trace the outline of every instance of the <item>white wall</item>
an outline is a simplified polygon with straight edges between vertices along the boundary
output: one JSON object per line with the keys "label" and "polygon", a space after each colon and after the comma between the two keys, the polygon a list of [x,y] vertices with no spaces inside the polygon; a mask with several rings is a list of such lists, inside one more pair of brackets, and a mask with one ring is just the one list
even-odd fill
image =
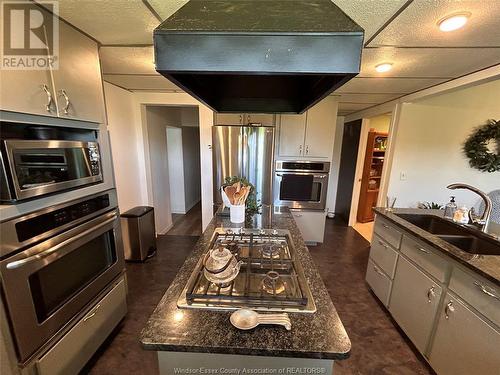
{"label": "white wall", "polygon": [[389,131],[390,124],[391,120],[391,114],[389,113],[390,114],[385,114],[373,117],[369,119],[369,126],[370,130],[373,129],[378,132],[384,132],[388,133]]}
{"label": "white wall", "polygon": [[132,93],[104,81],[104,87],[109,130],[115,178],[119,205],[121,212],[124,212],[133,207],[147,204],[145,181],[143,175],[144,169],[140,159],[138,159],[140,130],[134,120],[134,99]]}
{"label": "white wall", "polygon": [[144,110],[148,139],[151,186],[152,201],[150,200],[155,209],[155,218],[156,232],[159,234],[164,234],[171,228],[172,224],[170,197],[169,177],[167,147],[167,123],[166,118],[168,114],[162,107],[152,106],[146,106]]}
{"label": "white wall", "polygon": [[212,156],[211,145],[212,141],[211,128],[213,124],[213,112],[207,107],[186,93],[165,93],[135,92],[133,96],[134,100],[133,108],[135,125],[139,129],[140,133],[138,141],[138,147],[137,158],[146,166],[139,177],[139,181],[143,182],[145,186],[145,201],[152,202],[153,198],[153,194],[150,187],[152,179],[148,152],[144,152],[149,149],[148,142],[147,129],[142,123],[142,106],[146,105],[181,106],[194,106],[198,107],[198,117],[200,136],[200,160],[201,180],[202,212],[202,225],[204,230],[213,217],[212,171]]}
{"label": "white wall", "polygon": [[184,185],[184,174],[183,151],[183,136],[181,128],[173,127],[168,126],[167,129],[167,143],[168,165],[169,177],[170,195],[171,209],[172,213],[177,213],[184,214],[187,212],[186,207],[186,201]]}
{"label": "white wall", "polygon": [[[500,188],[500,172],[485,173],[469,167],[468,161],[462,150],[463,143],[475,127],[482,125],[489,119],[500,119],[500,79],[416,102],[403,104],[398,122],[388,194],[397,197],[396,207],[414,207],[421,201],[433,201],[443,204],[448,201],[450,195],[456,195],[458,204],[465,204],[469,207],[477,203],[477,196],[471,192],[445,189],[448,184],[458,182],[471,184],[486,192]],[[405,172],[408,178],[402,182],[400,178],[400,172]]]}

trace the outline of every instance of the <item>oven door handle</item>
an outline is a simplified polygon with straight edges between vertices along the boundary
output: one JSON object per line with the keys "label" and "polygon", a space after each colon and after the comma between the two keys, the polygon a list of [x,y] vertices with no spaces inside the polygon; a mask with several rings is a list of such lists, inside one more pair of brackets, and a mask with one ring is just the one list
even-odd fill
{"label": "oven door handle", "polygon": [[[309,173],[275,173],[275,175],[279,177],[283,177],[284,174],[301,175],[312,175]],[[313,174],[313,177],[316,178],[323,179],[327,177],[329,175],[325,174]]]}
{"label": "oven door handle", "polygon": [[116,214],[114,216],[95,226],[82,232],[77,235],[58,244],[46,250],[44,250],[34,255],[18,260],[11,262],[6,265],[6,268],[10,270],[19,268],[31,262],[36,260],[40,260],[56,252],[60,249],[74,242],[87,235],[92,233],[116,220]]}

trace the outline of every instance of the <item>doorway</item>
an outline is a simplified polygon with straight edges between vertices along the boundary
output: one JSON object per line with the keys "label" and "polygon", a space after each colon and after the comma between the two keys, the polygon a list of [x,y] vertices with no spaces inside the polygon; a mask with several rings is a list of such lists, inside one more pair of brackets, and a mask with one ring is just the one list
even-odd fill
{"label": "doorway", "polygon": [[357,157],[358,152],[362,123],[362,119],[345,123],[344,125],[341,150],[338,185],[337,190],[336,202],[335,206],[336,216],[341,221],[348,225],[350,213],[353,189],[355,177]]}
{"label": "doorway", "polygon": [[384,187],[388,178],[386,167],[389,134],[392,118],[392,113],[386,113],[369,118],[365,118],[345,123],[342,144],[339,174],[338,191],[336,199],[336,214],[341,221],[352,227],[370,242],[373,230],[373,219],[372,208],[383,204]]}
{"label": "doorway", "polygon": [[146,105],[144,109],[148,139],[149,173],[151,184],[149,194],[155,210],[156,231],[158,235],[177,235],[200,236],[202,229],[201,194],[200,143],[198,106],[174,106]]}

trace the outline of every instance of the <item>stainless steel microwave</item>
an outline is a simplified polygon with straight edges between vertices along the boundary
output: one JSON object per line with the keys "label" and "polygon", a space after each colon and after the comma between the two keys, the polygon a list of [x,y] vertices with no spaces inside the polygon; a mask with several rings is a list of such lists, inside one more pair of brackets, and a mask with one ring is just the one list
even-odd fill
{"label": "stainless steel microwave", "polygon": [[46,140],[4,139],[2,143],[0,179],[1,179],[0,196],[2,202],[15,202],[47,194],[103,181],[98,143],[94,141],[64,140]]}

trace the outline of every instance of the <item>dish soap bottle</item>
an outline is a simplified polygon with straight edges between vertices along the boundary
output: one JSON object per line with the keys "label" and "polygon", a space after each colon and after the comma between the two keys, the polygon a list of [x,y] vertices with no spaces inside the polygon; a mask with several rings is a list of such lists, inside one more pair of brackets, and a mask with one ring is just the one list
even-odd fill
{"label": "dish soap bottle", "polygon": [[444,212],[444,217],[449,219],[453,219],[454,218],[454,214],[457,209],[457,206],[455,202],[455,196],[451,196],[450,202],[446,204]]}

